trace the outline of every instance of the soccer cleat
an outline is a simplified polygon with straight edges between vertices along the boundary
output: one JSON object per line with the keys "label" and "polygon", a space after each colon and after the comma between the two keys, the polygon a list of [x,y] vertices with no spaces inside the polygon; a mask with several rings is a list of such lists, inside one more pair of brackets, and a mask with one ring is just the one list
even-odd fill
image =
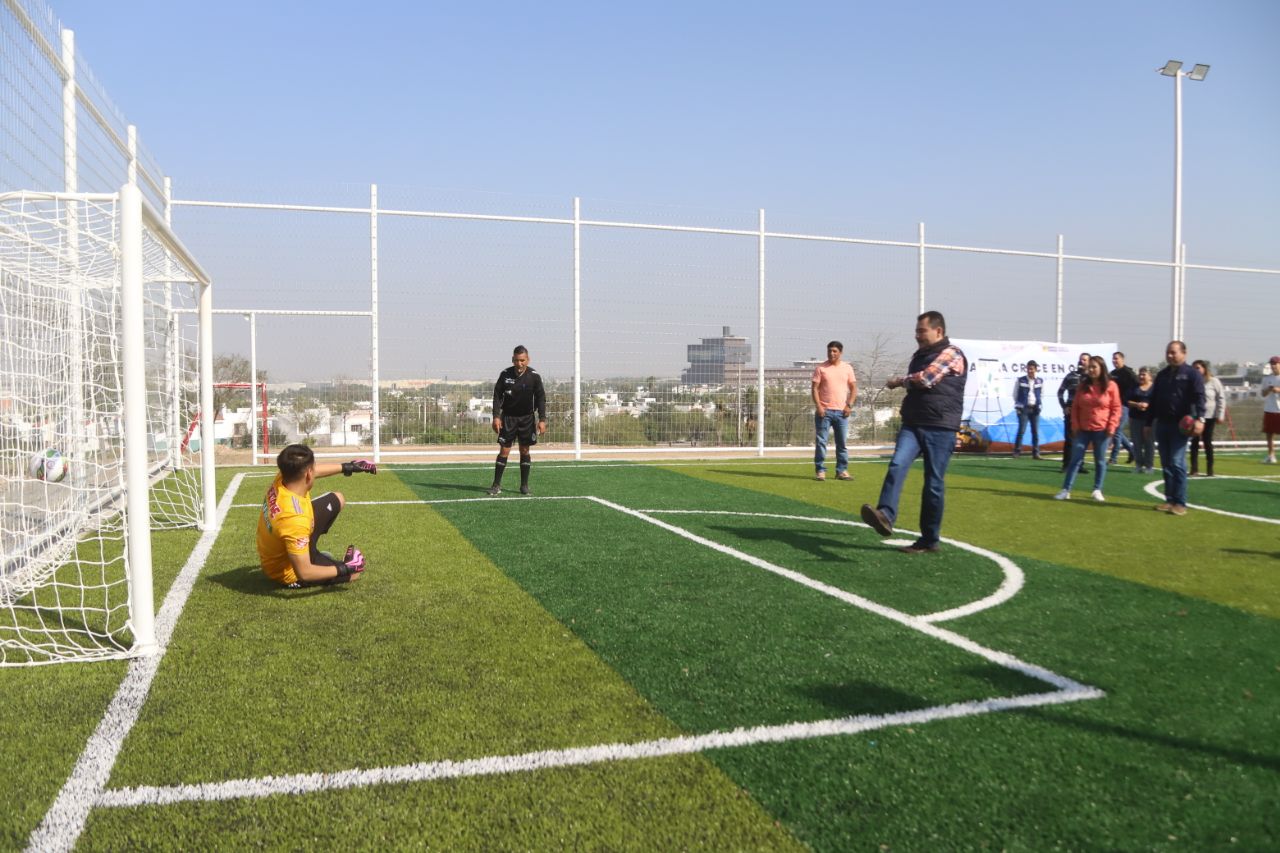
{"label": "soccer cleat", "polygon": [[881,536],[890,536],[893,532],[893,525],[878,508],[873,507],[867,503],[861,506],[861,519]]}
{"label": "soccer cleat", "polygon": [[1064,501],[1070,499],[1070,493],[1067,489],[1063,489],[1053,496],[1055,500]]}
{"label": "soccer cleat", "polygon": [[496,496],[501,494],[501,488],[495,484],[488,489],[486,493],[489,496]]}
{"label": "soccer cleat", "polygon": [[1105,497],[1100,489],[1094,489],[1091,494],[1092,499],[1098,502],[1105,502]]}
{"label": "soccer cleat", "polygon": [[531,495],[531,491],[528,485],[521,485],[519,490],[521,494],[526,496]]}

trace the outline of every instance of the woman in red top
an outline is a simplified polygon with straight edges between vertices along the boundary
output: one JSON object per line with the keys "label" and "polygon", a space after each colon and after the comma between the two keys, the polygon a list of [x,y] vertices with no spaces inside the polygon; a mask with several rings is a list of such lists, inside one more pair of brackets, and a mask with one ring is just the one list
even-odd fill
{"label": "woman in red top", "polygon": [[1099,355],[1089,358],[1085,381],[1080,384],[1071,406],[1071,420],[1074,430],[1070,461],[1061,491],[1054,496],[1058,500],[1069,500],[1072,485],[1083,462],[1086,447],[1091,444],[1093,448],[1096,468],[1092,496],[1095,501],[1105,501],[1102,489],[1106,471],[1107,448],[1120,423],[1121,405],[1117,384],[1110,380],[1105,361]]}

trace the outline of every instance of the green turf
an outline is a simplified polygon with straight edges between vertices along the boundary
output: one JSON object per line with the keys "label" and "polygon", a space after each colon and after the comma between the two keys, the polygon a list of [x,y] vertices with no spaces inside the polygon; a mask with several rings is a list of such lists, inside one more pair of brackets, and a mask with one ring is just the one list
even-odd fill
{"label": "green turf", "polygon": [[[1153,512],[1143,478],[1122,467],[1107,477],[1108,503],[1051,501],[1061,481],[1056,462],[957,457],[950,475],[945,535],[994,550],[1018,562],[1027,584],[1013,600],[942,627],[1106,691],[1103,699],[695,755],[227,802],[93,810],[80,844],[83,849],[303,848],[634,849],[784,849],[800,843],[817,850],[1277,849],[1280,802],[1280,605],[1274,525],[1194,511],[1180,519]],[[453,464],[328,481],[353,500],[451,501],[347,507],[328,543],[334,551],[353,541],[368,553],[371,569],[357,585],[327,590],[280,591],[262,577],[253,555],[252,523],[266,478],[248,479],[192,595],[141,714],[112,771],[109,788],[367,768],[666,737],[731,728],[930,707],[938,703],[1047,691],[1046,685],[589,500],[484,499],[491,466]],[[1002,578],[990,560],[955,549],[924,557],[898,554],[862,526],[825,524],[820,519],[857,520],[856,507],[878,493],[884,461],[854,463],[854,482],[813,482],[809,462],[719,462],[677,465],[535,464],[533,486],[539,497],[597,495],[716,543],[906,612],[926,614],[988,595]],[[21,848],[60,788],[124,672],[119,662],[0,670],[1,848]],[[1276,515],[1272,480],[1192,480],[1191,501],[1246,514]],[[190,532],[156,536],[158,600],[195,539]],[[920,481],[916,473],[904,492],[901,527],[914,527]],[[1219,474],[1258,475],[1256,460],[1223,456]]]}
{"label": "green turf", "polygon": [[[115,767],[110,787],[173,784],[508,755],[548,749],[650,740],[680,732],[602,664],[573,633],[560,626],[428,507],[348,505],[332,534],[337,548],[358,530],[371,567],[357,584],[313,590],[284,590],[266,580],[251,557],[255,508],[233,510],[152,691]],[[622,768],[617,777],[635,803],[601,811],[572,796],[577,784],[605,784],[601,771],[549,771],[536,783],[561,800],[561,815],[579,832],[607,837],[632,820],[663,823],[660,833],[682,847],[707,836],[700,816],[713,803],[733,813],[728,839],[735,846],[787,846],[788,838],[725,778],[696,757]],[[491,812],[502,823],[495,790],[521,787],[501,780],[415,786],[411,793],[362,792],[312,797],[327,816],[321,838],[341,846],[365,836],[359,816],[373,807],[387,819],[381,841],[395,848],[435,843],[448,848],[477,844],[489,831],[472,821],[450,819],[449,812]],[[100,812],[85,839],[90,845],[127,833],[198,838],[214,830],[235,847],[276,842],[306,825],[304,814],[281,822],[277,813],[295,808],[291,800],[276,798],[253,810],[241,831],[218,829],[239,806],[198,806]],[[402,499],[410,495],[392,477],[337,482],[349,501]],[[551,839],[559,820],[541,814],[514,838]],[[439,786],[451,788],[452,809],[437,801]],[[228,737],[228,727],[244,730],[241,737]]]}

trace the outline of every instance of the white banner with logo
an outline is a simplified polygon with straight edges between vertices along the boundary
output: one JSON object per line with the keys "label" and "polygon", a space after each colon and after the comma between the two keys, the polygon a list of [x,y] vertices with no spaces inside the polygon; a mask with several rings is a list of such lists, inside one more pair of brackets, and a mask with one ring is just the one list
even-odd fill
{"label": "white banner with logo", "polygon": [[[1014,404],[1016,380],[1025,373],[1026,363],[1031,360],[1038,362],[1038,375],[1043,381],[1043,397],[1039,425],[1040,447],[1050,449],[1060,448],[1064,438],[1063,412],[1058,399],[1058,391],[1064,380],[1075,368],[1081,353],[1102,356],[1110,371],[1111,358],[1118,348],[1115,343],[1052,343],[1036,341],[1013,341],[954,339],[950,341],[964,352],[969,362],[969,372],[965,392],[963,439],[967,450],[1011,450],[1017,433],[1018,419]],[[1022,438],[1023,446],[1031,447],[1029,424]]]}

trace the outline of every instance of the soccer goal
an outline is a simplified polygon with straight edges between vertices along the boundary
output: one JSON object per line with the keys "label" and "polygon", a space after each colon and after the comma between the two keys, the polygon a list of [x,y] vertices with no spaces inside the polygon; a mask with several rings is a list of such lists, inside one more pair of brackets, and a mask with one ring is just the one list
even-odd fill
{"label": "soccer goal", "polygon": [[[212,407],[211,290],[208,277],[135,186],[127,185],[116,194],[0,193],[0,666],[127,657],[156,649],[152,579],[151,530],[215,525],[212,418],[198,418]],[[203,427],[196,437],[186,431],[197,420]]]}

